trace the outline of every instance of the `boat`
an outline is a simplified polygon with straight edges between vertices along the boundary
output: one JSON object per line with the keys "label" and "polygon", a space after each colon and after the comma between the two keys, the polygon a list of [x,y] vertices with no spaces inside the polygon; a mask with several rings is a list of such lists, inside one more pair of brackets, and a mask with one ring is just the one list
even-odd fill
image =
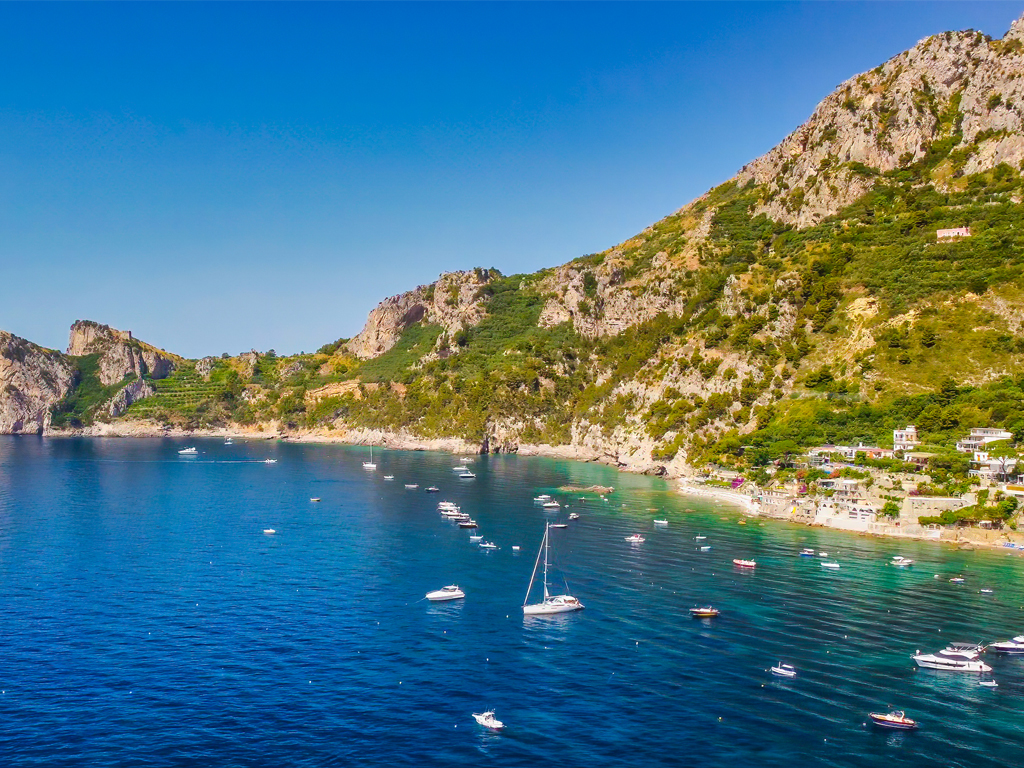
{"label": "boat", "polygon": [[662,520],[656,519],[652,521],[655,526],[665,526],[669,525],[667,520]]}
{"label": "boat", "polygon": [[419,485],[414,483],[412,484],[404,484],[405,489],[418,489]]}
{"label": "boat", "polygon": [[386,475],[382,478],[386,481],[392,481],[394,480],[394,476],[392,475]]}
{"label": "boat", "polygon": [[179,450],[178,453],[180,455],[195,455],[199,453],[196,447],[186,447],[186,448]]}
{"label": "boat", "polygon": [[549,500],[542,503],[542,508],[554,510],[555,509],[559,509],[561,505],[557,501]]}
{"label": "boat", "polygon": [[454,472],[459,473],[468,471],[468,468],[464,465],[458,465],[460,466],[453,467],[452,470]]}
{"label": "boat", "polygon": [[494,711],[488,711],[481,713],[474,713],[473,716],[477,723],[485,727],[495,730],[499,730],[503,729],[504,725],[501,721],[496,719]]}
{"label": "boat", "polygon": [[828,553],[826,552],[818,552],[818,556],[821,557],[828,557]]}
{"label": "boat", "polygon": [[486,541],[482,541],[479,546],[483,549],[488,550],[495,550],[499,548],[492,542]]}
{"label": "boat", "polygon": [[739,567],[744,568],[756,568],[756,561],[751,560],[739,559],[733,559],[733,564]]}
{"label": "boat", "polygon": [[634,534],[625,538],[625,542],[626,541],[630,543],[637,544],[645,542],[645,538],[639,534]]}
{"label": "boat", "polygon": [[1018,635],[1007,641],[996,642],[987,646],[987,650],[991,650],[997,653],[1018,655],[1019,654],[1024,654],[1024,635]]}
{"label": "boat", "polygon": [[458,474],[459,479],[475,479],[476,477],[475,473],[467,470]]}
{"label": "boat", "polygon": [[780,662],[769,670],[776,676],[788,678],[795,678],[797,674],[795,668],[791,665]]}
{"label": "boat", "polygon": [[371,471],[376,469],[377,467],[373,460],[373,446],[371,443],[370,448],[370,457],[369,461],[362,463],[362,467],[367,470]]}
{"label": "boat", "polygon": [[835,569],[840,569],[840,564],[836,562],[821,562],[820,566],[824,568]]}
{"label": "boat", "polygon": [[704,545],[699,547],[699,551],[704,552],[710,551],[712,546],[708,545]]}
{"label": "boat", "polygon": [[738,523],[740,525],[745,525],[747,524],[745,520],[739,520]]}
{"label": "boat", "polygon": [[274,459],[265,459],[264,462],[266,464],[276,464],[278,460]]}
{"label": "boat", "polygon": [[513,545],[512,547],[512,551],[515,552],[519,552],[521,548],[519,545]]}
{"label": "boat", "polygon": [[804,557],[813,557],[815,554],[815,550],[812,548],[805,548],[800,551],[799,556]]}
{"label": "boat", "polygon": [[[580,610],[584,608],[583,604],[575,597],[567,594],[551,596],[548,589],[548,578],[550,537],[549,532],[550,524],[546,524],[544,536],[531,577],[523,607],[524,615],[552,615]],[[529,598],[541,559],[542,554],[544,565],[542,578],[543,588],[543,600],[539,603],[529,604]]]}
{"label": "boat", "polygon": [[903,567],[912,566],[916,562],[912,559],[906,558],[902,556],[894,556],[891,560],[892,564],[898,567]]}
{"label": "boat", "polygon": [[310,502],[312,502],[316,503],[321,501],[321,498],[319,497],[311,497],[310,500]]}
{"label": "boat", "polygon": [[919,651],[912,657],[919,667],[931,669],[980,673],[991,671],[991,667],[983,662],[979,657],[983,649],[980,645],[969,643],[952,643],[944,649],[932,654],[923,654]]}
{"label": "boat", "polygon": [[266,529],[263,529],[263,533],[266,534],[275,534],[277,530],[270,528]]}
{"label": "boat", "polygon": [[446,501],[442,501],[438,503],[437,508],[439,512],[452,511],[459,511],[459,507],[454,502]]}
{"label": "boat", "polygon": [[568,519],[571,520],[576,520],[580,518],[580,514],[574,512],[569,514]]}
{"label": "boat", "polygon": [[869,713],[869,717],[873,724],[883,727],[900,730],[915,730],[918,726],[917,722],[907,717],[903,711],[894,711],[889,713]]}
{"label": "boat", "polygon": [[456,585],[449,585],[437,590],[429,592],[425,595],[426,599],[433,602],[447,601],[464,598],[465,596],[464,592]]}
{"label": "boat", "polygon": [[439,492],[439,488],[435,486],[428,486],[425,490],[425,492],[430,493],[435,493]]}
{"label": "boat", "polygon": [[694,537],[694,541],[699,541],[706,540],[707,537],[702,535],[698,535]]}
{"label": "boat", "polygon": [[225,445],[229,446],[234,444],[232,438],[231,439],[230,437],[225,440],[224,445]]}
{"label": "boat", "polygon": [[979,681],[979,685],[984,687],[993,688],[998,687],[998,683],[994,680],[983,680]]}
{"label": "boat", "polygon": [[537,496],[533,499],[534,503],[538,504],[542,504],[552,500],[552,496],[546,494],[542,494]]}
{"label": "boat", "polygon": [[711,618],[719,616],[720,610],[710,606],[706,606],[704,607],[697,607],[689,609],[691,617],[696,618]]}
{"label": "boat", "polygon": [[961,584],[965,583],[965,579],[963,577],[959,576],[958,577],[954,577],[949,579],[949,582],[952,583],[957,584]]}
{"label": "boat", "polygon": [[460,528],[471,529],[479,527],[475,520],[470,519],[468,520],[460,521],[458,524]]}
{"label": "boat", "polygon": [[994,590],[990,588],[983,588],[979,590],[981,594],[993,594]]}
{"label": "boat", "polygon": [[471,542],[477,542],[482,541],[483,538],[482,535],[472,535],[469,537]]}

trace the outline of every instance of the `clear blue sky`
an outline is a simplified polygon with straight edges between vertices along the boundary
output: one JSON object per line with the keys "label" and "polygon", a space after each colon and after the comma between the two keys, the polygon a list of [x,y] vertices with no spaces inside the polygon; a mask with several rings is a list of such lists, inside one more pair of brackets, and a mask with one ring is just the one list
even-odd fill
{"label": "clear blue sky", "polygon": [[757,4],[732,3],[502,4],[0,4],[0,328],[61,349],[72,320],[86,318],[133,330],[138,337],[188,356],[271,348],[290,354],[357,332],[378,300],[457,269],[492,265],[507,273],[531,271],[614,245],[723,180],[784,137],[843,79],[881,63],[931,33],[972,27],[998,37],[1024,9],[1024,3],[855,3]]}

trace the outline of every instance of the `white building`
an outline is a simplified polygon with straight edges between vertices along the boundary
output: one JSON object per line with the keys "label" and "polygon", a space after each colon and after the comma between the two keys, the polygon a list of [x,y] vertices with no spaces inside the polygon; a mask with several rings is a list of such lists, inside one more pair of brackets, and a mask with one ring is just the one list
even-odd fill
{"label": "white building", "polygon": [[963,453],[973,453],[980,450],[990,443],[1012,439],[1013,434],[1004,430],[993,428],[973,428],[969,436],[960,441],[956,445],[956,450]]}
{"label": "white building", "polygon": [[949,241],[972,236],[971,235],[970,227],[958,227],[960,228],[942,229],[937,230],[937,241]]}
{"label": "white building", "polygon": [[894,451],[905,451],[912,450],[920,443],[915,425],[908,425],[905,429],[893,431]]}

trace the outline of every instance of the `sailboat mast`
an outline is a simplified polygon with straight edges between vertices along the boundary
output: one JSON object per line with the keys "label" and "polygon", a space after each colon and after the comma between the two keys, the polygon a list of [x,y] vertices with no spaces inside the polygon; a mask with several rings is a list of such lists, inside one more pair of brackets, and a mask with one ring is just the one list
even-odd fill
{"label": "sailboat mast", "polygon": [[[544,550],[544,543],[543,541],[540,549],[539,547],[538,553],[532,573],[526,596],[524,599],[524,607],[528,604],[529,598],[533,583],[534,583],[541,556]],[[544,537],[546,541],[546,537],[547,531]]]}
{"label": "sailboat mast", "polygon": [[545,601],[549,598],[547,576],[548,572],[548,561],[549,539],[549,523],[546,523],[544,545],[544,575],[543,573],[544,597]]}

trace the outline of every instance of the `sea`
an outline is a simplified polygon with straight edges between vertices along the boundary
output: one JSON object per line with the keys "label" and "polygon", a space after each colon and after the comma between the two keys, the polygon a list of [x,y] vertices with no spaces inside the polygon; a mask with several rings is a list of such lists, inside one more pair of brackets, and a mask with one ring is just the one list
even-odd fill
{"label": "sea", "polygon": [[[1024,658],[990,657],[997,688],[980,687],[978,675],[917,670],[910,654],[956,641],[991,642],[1024,633],[1024,557],[1009,550],[964,551],[938,543],[879,539],[750,518],[719,502],[679,496],[665,480],[617,472],[607,466],[511,455],[468,456],[475,479],[457,478],[461,457],[432,452],[375,451],[376,471],[364,469],[368,448],[271,441],[3,437],[0,445],[0,766],[734,766],[1024,766]],[[569,524],[551,531],[551,591],[575,594],[586,610],[553,617],[523,617],[522,608],[547,521]],[[498,549],[486,552],[436,510],[442,499],[460,504]],[[886,732],[868,724],[868,712],[902,709],[921,724],[915,733]],[[462,587],[464,601],[428,603],[425,593],[449,584]],[[496,733],[479,726],[471,715],[491,709],[506,727]],[[722,610],[717,619],[693,620],[687,609],[707,603]],[[797,554],[804,547],[827,553],[837,571]],[[795,679],[775,678],[768,669],[780,661],[796,667]],[[559,489],[594,484],[615,487],[606,496]],[[562,505],[549,513],[532,500],[546,492]],[[733,567],[733,557],[757,560],[753,572]],[[895,554],[915,559],[911,569],[888,564]]]}

